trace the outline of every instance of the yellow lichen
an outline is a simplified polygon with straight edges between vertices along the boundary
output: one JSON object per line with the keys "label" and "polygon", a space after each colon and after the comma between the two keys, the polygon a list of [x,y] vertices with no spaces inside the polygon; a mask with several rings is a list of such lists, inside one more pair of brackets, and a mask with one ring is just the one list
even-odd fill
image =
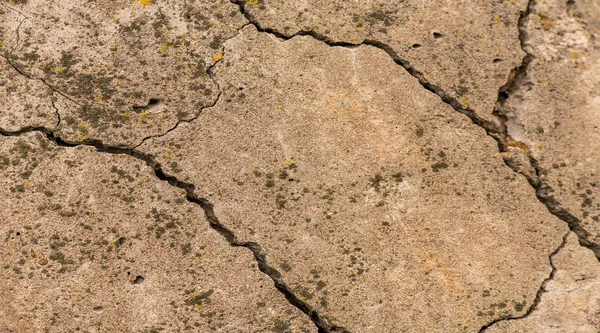
{"label": "yellow lichen", "polygon": [[150,5],[152,4],[152,0],[140,0],[140,4],[141,4],[145,6]]}
{"label": "yellow lichen", "polygon": [[221,60],[223,58],[223,54],[219,53],[213,55],[213,59],[215,62]]}
{"label": "yellow lichen", "polygon": [[502,20],[499,16],[495,16],[493,20],[497,23],[502,23]]}
{"label": "yellow lichen", "polygon": [[257,5],[259,4],[259,0],[247,0],[246,3],[248,5]]}
{"label": "yellow lichen", "polygon": [[162,53],[165,53],[168,49],[169,46],[168,43],[161,43],[160,45],[160,49]]}
{"label": "yellow lichen", "polygon": [[291,158],[287,158],[284,162],[284,163],[287,167],[292,168],[296,166],[296,164],[295,160]]}

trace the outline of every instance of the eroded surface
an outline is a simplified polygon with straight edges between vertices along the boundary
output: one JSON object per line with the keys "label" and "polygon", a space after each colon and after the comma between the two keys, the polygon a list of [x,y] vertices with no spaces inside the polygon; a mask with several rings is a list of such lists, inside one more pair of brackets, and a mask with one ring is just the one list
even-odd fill
{"label": "eroded surface", "polygon": [[[527,46],[533,58],[527,71],[527,76],[521,78],[506,105],[506,111],[509,117],[509,133],[514,139],[526,143],[539,165],[539,176],[546,187],[543,192],[552,205],[559,206],[573,215],[583,230],[579,233],[591,243],[600,244],[600,53],[596,39],[600,28],[600,7],[596,1],[577,1],[571,4],[561,1],[548,1],[536,4],[526,28],[528,33]],[[600,257],[600,247],[595,245],[596,252]]]}
{"label": "eroded surface", "polygon": [[241,239],[262,243],[269,262],[278,268],[295,293],[332,321],[352,331],[426,331],[430,332],[471,331],[498,317],[522,313],[532,301],[541,281],[549,273],[548,256],[560,243],[566,227],[539,204],[525,179],[514,174],[500,159],[494,141],[430,92],[420,88],[418,82],[380,50],[369,46],[354,48],[330,47],[310,37],[298,37],[286,42],[248,27],[226,44],[226,59],[214,69],[224,91],[221,101],[191,124],[183,124],[165,137],[149,141],[139,149],[153,154],[169,173],[197,186],[197,194],[214,202],[216,216]]}
{"label": "eroded surface", "polygon": [[0,291],[2,298],[0,329],[4,332],[71,332],[76,331],[97,332],[112,331],[127,332],[180,331],[265,332],[316,332],[316,328],[304,314],[288,303],[274,287],[270,279],[259,271],[249,250],[231,247],[215,230],[210,228],[201,208],[185,200],[185,193],[154,177],[152,170],[141,161],[125,155],[98,154],[92,147],[58,148],[41,134],[30,134],[22,137],[1,138],[0,166],[4,175],[0,189],[0,230],[4,244],[0,250],[3,268],[0,273],[3,282]]}

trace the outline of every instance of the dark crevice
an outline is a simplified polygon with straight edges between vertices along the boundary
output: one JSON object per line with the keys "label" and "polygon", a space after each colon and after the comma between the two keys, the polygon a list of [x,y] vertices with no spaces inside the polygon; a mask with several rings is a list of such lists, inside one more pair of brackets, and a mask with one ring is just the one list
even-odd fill
{"label": "dark crevice", "polygon": [[536,294],[536,297],[531,305],[523,315],[514,317],[506,317],[497,319],[487,324],[480,329],[478,333],[482,333],[492,326],[502,321],[509,321],[518,320],[526,318],[534,312],[541,301],[542,296],[546,291],[546,287],[549,282],[552,281],[557,271],[553,261],[554,256],[558,254],[566,245],[569,232],[563,238],[561,245],[554,251],[550,254],[549,258],[549,262],[552,268],[550,275],[543,281],[541,285]]}
{"label": "dark crevice", "polygon": [[211,227],[226,239],[231,246],[246,248],[252,252],[257,263],[260,271],[270,277],[278,291],[284,295],[289,303],[297,308],[307,315],[318,328],[320,332],[349,332],[344,328],[331,324],[308,304],[297,297],[288,285],[284,281],[280,272],[268,264],[261,246],[255,242],[242,242],[238,240],[234,233],[219,221],[214,211],[214,206],[209,200],[199,197],[195,194],[195,185],[178,180],[176,177],[164,172],[161,166],[151,155],[142,153],[131,148],[107,146],[98,140],[90,140],[76,143],[65,141],[50,130],[42,127],[31,127],[12,132],[0,129],[0,135],[7,136],[17,136],[33,132],[41,133],[58,146],[65,147],[91,146],[101,153],[105,153],[131,156],[144,162],[153,169],[154,173],[157,178],[185,191],[187,201],[197,205],[202,208]]}

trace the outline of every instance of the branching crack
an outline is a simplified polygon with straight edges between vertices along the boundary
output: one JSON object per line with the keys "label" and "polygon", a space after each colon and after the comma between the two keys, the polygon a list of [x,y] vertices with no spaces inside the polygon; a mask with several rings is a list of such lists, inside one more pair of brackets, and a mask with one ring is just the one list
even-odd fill
{"label": "branching crack", "polygon": [[[220,99],[222,95],[222,90],[217,80],[214,72],[214,68],[220,60],[214,62],[207,70],[206,72],[217,87],[218,93],[216,97],[213,102],[205,106],[199,111],[198,111],[194,117],[187,119],[180,119],[170,128],[166,131],[162,133],[156,135],[148,136],[142,139],[139,144],[135,145],[132,149],[136,149],[146,142],[148,140],[165,136],[171,132],[178,128],[181,123],[189,123],[195,121],[202,114],[205,109],[214,107]],[[236,37],[235,36],[229,37],[231,38]]]}

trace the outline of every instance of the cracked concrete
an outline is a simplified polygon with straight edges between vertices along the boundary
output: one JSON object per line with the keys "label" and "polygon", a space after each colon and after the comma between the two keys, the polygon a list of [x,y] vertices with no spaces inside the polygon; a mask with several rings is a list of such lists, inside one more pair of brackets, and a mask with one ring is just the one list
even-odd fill
{"label": "cracked concrete", "polygon": [[[195,185],[197,195],[213,201],[218,219],[242,240],[262,244],[268,261],[278,269],[297,296],[306,301],[333,324],[344,326],[350,331],[400,331],[421,327],[434,333],[451,329],[472,331],[490,321],[525,311],[550,269],[547,258],[561,242],[567,225],[546,212],[525,180],[504,165],[494,140],[427,90],[382,51],[368,45],[354,48],[330,47],[310,37],[296,37],[286,42],[249,26],[225,44],[225,58],[214,69],[224,91],[219,103],[190,124],[183,124],[164,137],[147,142],[138,149],[155,157],[168,173]],[[299,71],[292,73],[280,70],[293,66]]]}
{"label": "cracked concrete", "polygon": [[595,36],[600,32],[600,9],[597,3],[588,1],[564,2],[551,1],[537,4],[526,26],[527,40],[526,46],[531,58],[526,74],[510,92],[510,96],[501,110],[508,118],[508,132],[511,137],[526,144],[535,160],[541,196],[560,214],[570,221],[573,230],[577,232],[582,244],[592,249],[600,258],[600,175],[600,145],[600,119],[598,112],[600,108],[599,95],[600,54]]}
{"label": "cracked concrete", "polygon": [[484,332],[491,333],[509,333],[516,332],[523,333],[546,332],[551,333],[558,332],[565,333],[569,332],[576,333],[595,333],[600,331],[600,304],[597,299],[600,294],[600,268],[593,252],[580,246],[577,235],[570,233],[565,246],[553,259],[556,270],[555,277],[545,285],[538,305],[535,310],[527,317],[517,320],[508,320],[500,323]]}
{"label": "cracked concrete", "polygon": [[[0,251],[6,278],[0,293],[12,301],[1,307],[0,328],[10,331],[95,331],[354,332],[598,332],[598,262],[587,248],[598,251],[594,221],[598,156],[594,156],[597,8],[593,1],[460,3],[413,1],[398,3],[219,1],[190,4],[145,0],[124,4],[24,1],[0,2],[0,49],[4,65],[0,78],[0,133],[4,181],[0,220],[9,246]],[[122,230],[135,236],[106,237]],[[189,254],[199,247],[211,256]],[[111,305],[89,306],[90,299]]]}
{"label": "cracked concrete", "polygon": [[[58,132],[67,141],[99,140],[109,145],[133,147],[145,137],[163,133],[176,124],[178,120],[195,118],[203,107],[214,104],[219,91],[207,69],[222,57],[221,44],[247,22],[234,4],[214,3],[158,2],[149,6],[137,1],[119,4],[100,1],[51,1],[21,1],[14,5],[19,11],[2,11],[3,32],[1,52],[12,65],[25,75],[42,80],[71,100],[71,105],[61,109],[62,117]],[[17,30],[12,23],[20,17],[25,12],[27,17]],[[20,42],[17,46],[18,34]]]}
{"label": "cracked concrete", "polygon": [[142,161],[129,156],[98,153],[93,147],[58,147],[38,132],[17,137],[1,137],[2,183],[0,232],[6,244],[0,250],[3,268],[0,272],[3,281],[0,329],[4,332],[65,331],[129,331],[134,332],[201,330],[224,330],[230,332],[296,331],[301,332],[317,332],[316,328],[304,314],[289,304],[273,285],[270,279],[259,271],[250,252],[240,247],[232,247],[209,226],[200,207],[187,201],[185,192],[155,178],[152,169]]}
{"label": "cracked concrete", "polygon": [[385,45],[419,72],[426,80],[457,101],[461,107],[471,109],[487,122],[493,122],[492,111],[497,98],[497,92],[506,82],[513,68],[517,67],[523,54],[519,44],[517,22],[528,1],[521,0],[484,2],[470,1],[402,1],[398,2],[376,1],[351,2],[340,0],[321,2],[316,0],[304,1],[283,1],[269,0],[249,1],[235,0],[246,12],[248,18],[263,28],[289,37],[303,32],[317,35],[329,41],[356,44],[374,42]]}

